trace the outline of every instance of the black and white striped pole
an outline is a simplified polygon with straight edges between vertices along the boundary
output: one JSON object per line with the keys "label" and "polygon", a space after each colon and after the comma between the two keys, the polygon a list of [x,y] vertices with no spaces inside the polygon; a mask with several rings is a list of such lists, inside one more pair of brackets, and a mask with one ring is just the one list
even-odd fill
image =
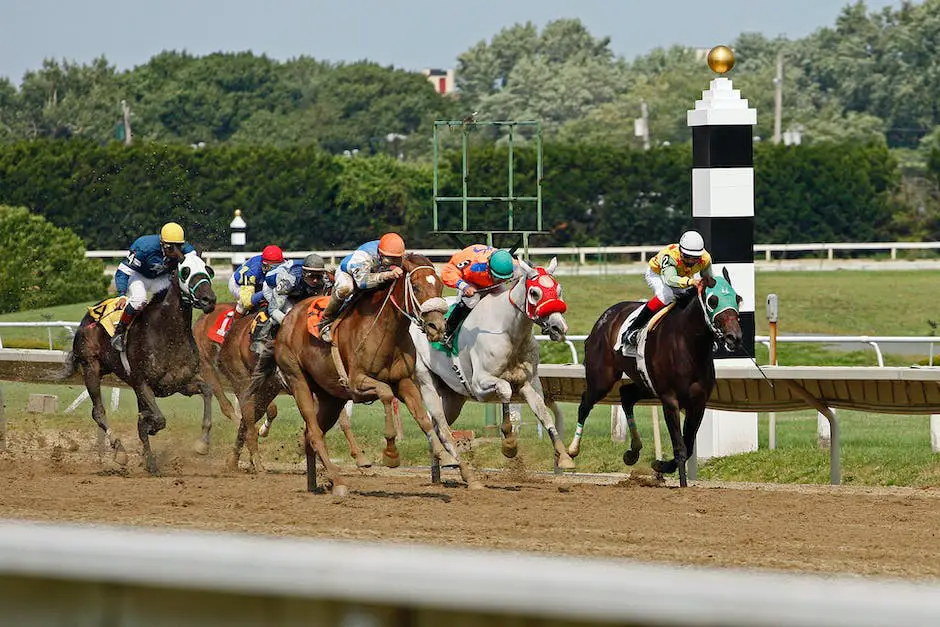
{"label": "black and white striped pole", "polygon": [[246,223],[241,216],[241,210],[235,210],[234,219],[230,222],[231,236],[231,245],[233,249],[232,262],[232,268],[233,274],[245,262],[246,232]]}
{"label": "black and white striped pole", "polygon": [[[744,345],[738,352],[729,353],[723,347],[715,357],[725,363],[749,364],[755,345],[754,196],[753,129],[757,122],[757,113],[732,85],[732,81],[724,75],[713,79],[687,116],[687,123],[692,129],[693,145],[692,192],[692,213],[695,227],[703,236],[707,250],[711,253],[716,276],[726,269],[732,285],[743,300],[739,310]],[[699,459],[757,450],[757,414],[753,412],[734,412],[707,410],[699,432],[696,449]],[[717,46],[708,53],[708,64],[712,70],[723,75],[733,67],[735,54],[726,46]]]}

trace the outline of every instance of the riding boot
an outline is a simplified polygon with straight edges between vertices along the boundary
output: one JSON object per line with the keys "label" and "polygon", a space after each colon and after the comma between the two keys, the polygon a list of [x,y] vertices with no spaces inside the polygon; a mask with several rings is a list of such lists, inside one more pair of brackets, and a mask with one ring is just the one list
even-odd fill
{"label": "riding boot", "polygon": [[333,293],[326,307],[318,324],[320,331],[320,337],[324,342],[331,343],[331,338],[330,327],[332,323],[336,318],[341,310],[345,301]]}
{"label": "riding boot", "polygon": [[263,353],[268,342],[274,336],[273,331],[275,323],[273,319],[270,318],[261,324],[257,325],[252,336],[251,350],[260,356]]}
{"label": "riding boot", "polygon": [[115,326],[114,333],[111,342],[113,348],[120,352],[124,352],[126,348],[126,332],[131,322],[137,313],[135,309],[129,305],[126,305],[122,312],[121,318]]}
{"label": "riding boot", "polygon": [[441,343],[447,350],[452,350],[455,336],[460,326],[470,313],[471,308],[462,301],[458,301],[456,305],[448,317],[446,323],[445,332],[445,336]]}
{"label": "riding boot", "polygon": [[639,333],[652,318],[655,313],[656,312],[645,305],[642,310],[632,322],[628,328],[626,334],[626,343],[627,343],[635,347]]}

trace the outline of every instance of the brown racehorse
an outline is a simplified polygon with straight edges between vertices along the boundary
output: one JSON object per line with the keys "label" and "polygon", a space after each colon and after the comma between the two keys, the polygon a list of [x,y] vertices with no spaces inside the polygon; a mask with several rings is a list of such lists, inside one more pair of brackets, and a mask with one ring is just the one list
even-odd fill
{"label": "brown racehorse", "polygon": [[[209,337],[210,328],[220,314],[213,312],[202,316],[194,326],[194,334],[200,355],[200,366],[203,379],[209,384],[225,416],[240,424],[240,417],[224,392],[221,378],[223,374],[235,392],[240,407],[244,405],[251,374],[258,360],[258,355],[250,349],[252,321],[256,319],[258,313],[242,316],[232,321],[221,345]],[[345,411],[340,414],[339,422],[349,444],[351,454],[359,467],[369,467],[372,463],[369,457],[360,448],[352,431],[349,418]],[[266,408],[266,420],[259,431],[262,436],[266,435],[277,414],[277,404],[273,401]]]}
{"label": "brown racehorse", "polygon": [[[726,273],[703,292],[692,290],[678,297],[674,307],[648,335],[644,352],[652,389],[639,372],[636,357],[626,357],[614,349],[622,325],[632,311],[645,304],[634,302],[621,302],[610,307],[598,319],[585,343],[585,366],[586,386],[578,410],[578,428],[568,451],[572,458],[579,453],[583,426],[593,406],[602,399],[619,383],[621,402],[631,434],[631,448],[624,453],[624,464],[633,465],[638,459],[642,444],[634,419],[633,408],[639,400],[659,398],[673,447],[674,460],[653,462],[653,470],[668,474],[679,470],[680,486],[687,487],[686,459],[693,449],[696,435],[715,382],[714,345],[721,340],[732,353],[741,345],[742,339],[738,309],[741,298],[733,291]],[[680,412],[685,409],[684,431],[680,419]],[[622,374],[628,375],[630,381],[622,382]]]}
{"label": "brown racehorse", "polygon": [[[306,308],[300,304],[288,314],[275,341],[274,352],[263,355],[253,375],[249,401],[243,409],[239,440],[243,437],[252,459],[257,456],[257,440],[249,426],[253,423],[256,403],[259,409],[265,407],[281,387],[274,370],[279,370],[295,399],[306,424],[308,481],[312,478],[309,470],[315,455],[319,457],[331,482],[334,497],[349,493],[337,466],[331,461],[323,434],[334,425],[346,401],[367,402],[381,399],[386,410],[386,439],[394,440],[390,407],[394,398],[400,398],[428,438],[434,455],[440,457],[447,453],[457,457],[456,447],[448,428],[439,437],[425,408],[415,378],[415,347],[408,330],[413,320],[424,330],[432,341],[439,341],[444,332],[446,303],[441,297],[443,284],[428,258],[412,253],[405,256],[403,263],[405,273],[388,286],[361,293],[332,328],[333,346],[311,336],[306,326]],[[482,488],[466,462],[459,462],[462,475],[472,489]],[[237,441],[233,457],[236,461],[242,441]],[[334,354],[342,363],[338,369]]]}
{"label": "brown racehorse", "polygon": [[212,393],[210,387],[200,376],[198,355],[192,332],[192,310],[194,305],[209,313],[215,308],[216,298],[211,286],[212,271],[199,257],[186,257],[171,273],[170,287],[156,295],[138,314],[127,332],[126,353],[122,354],[115,350],[106,331],[88,315],[84,317],[74,338],[72,351],[66,361],[65,375],[69,376],[81,364],[85,384],[93,404],[92,417],[103,431],[118,463],[126,464],[127,456],[119,439],[115,438],[106,422],[100,387],[102,377],[112,372],[133,387],[138,403],[138,434],[142,443],[146,466],[150,472],[157,473],[157,467],[148,438],[166,427],[166,420],[156,403],[156,398],[179,393],[189,396],[201,394],[204,400],[203,435],[196,445],[197,452],[205,454],[208,450],[211,423]]}

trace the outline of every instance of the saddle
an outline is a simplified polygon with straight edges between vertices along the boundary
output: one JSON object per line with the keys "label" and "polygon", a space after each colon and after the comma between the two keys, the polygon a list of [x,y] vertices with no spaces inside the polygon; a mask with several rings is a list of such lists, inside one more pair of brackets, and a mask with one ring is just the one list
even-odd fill
{"label": "saddle", "polygon": [[644,352],[640,349],[645,345],[646,338],[650,332],[658,326],[662,320],[675,306],[675,301],[656,312],[647,324],[645,328],[640,330],[637,337],[637,344],[636,348],[630,347],[626,340],[626,336],[627,330],[632,322],[639,314],[643,307],[637,307],[624,321],[618,331],[616,343],[612,349],[617,352],[621,352],[626,356],[631,356],[635,357],[639,353]]}
{"label": "saddle", "polygon": [[224,309],[219,313],[208,327],[207,334],[210,340],[219,344],[223,344],[226,334],[230,330],[235,314],[235,305]]}
{"label": "saddle", "polygon": [[105,330],[109,337],[114,337],[115,327],[119,321],[123,312],[124,306],[120,301],[121,297],[113,297],[102,300],[94,305],[88,307],[88,314],[91,321],[98,324]]}

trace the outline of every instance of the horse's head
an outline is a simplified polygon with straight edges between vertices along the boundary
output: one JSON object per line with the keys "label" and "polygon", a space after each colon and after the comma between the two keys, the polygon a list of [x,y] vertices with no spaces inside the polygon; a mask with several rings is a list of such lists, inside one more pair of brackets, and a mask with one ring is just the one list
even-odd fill
{"label": "horse's head", "polygon": [[730,352],[734,352],[742,346],[743,340],[739,317],[739,307],[742,301],[741,296],[736,293],[730,282],[727,269],[723,269],[723,276],[715,278],[714,286],[704,288],[703,299],[706,315],[716,335],[716,341],[723,341],[726,349]]}
{"label": "horse's head", "polygon": [[408,253],[403,260],[405,274],[403,278],[405,294],[404,310],[415,322],[427,336],[429,341],[436,342],[443,338],[445,327],[444,315],[449,307],[442,296],[443,284],[430,260],[416,253]]}
{"label": "horse's head", "polygon": [[523,281],[525,286],[525,315],[541,327],[542,331],[554,341],[564,341],[568,328],[563,315],[568,309],[562,295],[562,287],[552,275],[557,265],[557,259],[553,257],[547,267],[536,266],[532,267],[520,258],[519,267],[524,273]]}
{"label": "horse's head", "polygon": [[211,281],[214,276],[214,270],[199,257],[191,254],[185,256],[178,266],[177,273],[182,299],[207,313],[214,311],[216,301],[216,296],[212,288]]}

